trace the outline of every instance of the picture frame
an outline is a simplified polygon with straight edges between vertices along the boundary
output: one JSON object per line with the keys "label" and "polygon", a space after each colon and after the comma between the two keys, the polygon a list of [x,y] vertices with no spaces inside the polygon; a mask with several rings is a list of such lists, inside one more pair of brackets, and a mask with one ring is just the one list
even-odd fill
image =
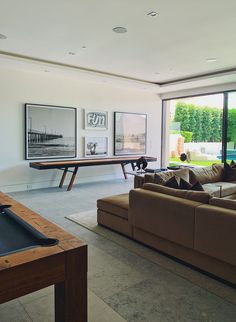
{"label": "picture frame", "polygon": [[144,155],[146,154],[147,118],[147,114],[140,113],[118,112],[114,112],[114,155],[118,156],[125,155]]}
{"label": "picture frame", "polygon": [[97,157],[103,157],[108,156],[108,137],[93,137],[87,136],[85,137],[84,138],[84,155],[86,158]]}
{"label": "picture frame", "polygon": [[108,112],[104,111],[85,110],[84,111],[84,129],[87,130],[107,130],[108,128]]}
{"label": "picture frame", "polygon": [[25,160],[38,159],[50,159],[71,158],[75,158],[77,155],[77,109],[73,107],[68,107],[51,105],[35,104],[25,103]]}

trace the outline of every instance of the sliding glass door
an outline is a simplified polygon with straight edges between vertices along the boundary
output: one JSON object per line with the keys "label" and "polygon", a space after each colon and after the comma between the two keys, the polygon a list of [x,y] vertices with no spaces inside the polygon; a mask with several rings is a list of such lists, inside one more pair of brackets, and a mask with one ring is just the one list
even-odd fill
{"label": "sliding glass door", "polygon": [[167,126],[165,137],[165,165],[174,165],[182,163],[186,163],[201,166],[205,166],[221,162],[222,154],[222,134],[223,114],[224,98],[223,94],[219,94],[207,95],[176,99],[165,101],[165,122]]}
{"label": "sliding glass door", "polygon": [[227,139],[226,146],[226,160],[230,162],[232,160],[236,160],[236,92],[229,92],[231,93],[227,93],[227,98],[226,102],[227,106],[227,115],[226,119],[227,119],[226,126],[226,130],[227,136],[226,134]]}

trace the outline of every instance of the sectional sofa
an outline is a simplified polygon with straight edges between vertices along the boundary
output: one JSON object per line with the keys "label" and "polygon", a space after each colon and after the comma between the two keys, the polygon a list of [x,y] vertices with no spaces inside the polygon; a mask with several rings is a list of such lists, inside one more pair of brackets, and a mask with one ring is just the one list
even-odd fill
{"label": "sectional sofa", "polygon": [[[146,175],[140,188],[132,189],[129,193],[100,199],[97,202],[98,210],[97,214],[98,224],[112,229],[165,253],[219,277],[236,285],[236,182],[225,182],[223,165],[211,166],[213,167],[191,169],[187,169],[155,175]],[[167,187],[163,184],[172,176],[183,177],[190,182],[199,181],[203,186],[205,191],[180,190]]]}

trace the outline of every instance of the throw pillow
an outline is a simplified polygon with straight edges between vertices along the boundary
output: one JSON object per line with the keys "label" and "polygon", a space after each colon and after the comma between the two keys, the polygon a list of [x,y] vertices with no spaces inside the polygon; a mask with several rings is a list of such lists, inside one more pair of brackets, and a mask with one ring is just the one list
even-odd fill
{"label": "throw pillow", "polygon": [[161,185],[165,185],[165,184],[168,180],[174,176],[176,176],[177,181],[179,181],[180,178],[182,178],[187,181],[189,181],[189,169],[187,168],[183,169],[182,169],[174,171],[164,171],[160,173],[155,173],[154,179],[154,183],[161,184]]}
{"label": "throw pillow", "polygon": [[198,181],[193,184],[193,185],[187,182],[181,178],[180,181],[179,188],[185,190],[200,191],[204,191],[203,187],[202,186]]}
{"label": "throw pillow", "polygon": [[200,182],[197,181],[195,184],[193,184],[190,190],[197,191],[204,191],[204,189],[202,185],[201,186]]}
{"label": "throw pillow", "polygon": [[177,189],[179,188],[179,184],[175,176],[174,176],[168,180],[169,181],[165,182],[164,186],[171,188]]}
{"label": "throw pillow", "polygon": [[231,160],[230,166],[233,168],[236,168],[236,164],[234,160]]}
{"label": "throw pillow", "polygon": [[236,167],[229,165],[226,161],[224,164],[224,177],[225,181],[236,181]]}
{"label": "throw pillow", "polygon": [[188,190],[190,190],[192,188],[192,184],[191,184],[185,180],[181,178],[180,177],[179,185],[179,189]]}

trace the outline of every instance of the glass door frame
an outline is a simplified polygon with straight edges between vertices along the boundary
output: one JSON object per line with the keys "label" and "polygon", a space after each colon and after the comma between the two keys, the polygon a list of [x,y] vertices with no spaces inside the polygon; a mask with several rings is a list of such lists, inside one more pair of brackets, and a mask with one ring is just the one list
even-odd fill
{"label": "glass door frame", "polygon": [[221,161],[222,163],[226,162],[227,154],[227,141],[228,119],[228,94],[234,92],[236,93],[236,88],[235,90],[231,90],[215,92],[210,92],[202,94],[187,95],[178,97],[174,97],[166,99],[162,99],[162,118],[161,139],[161,166],[162,168],[166,167],[167,163],[167,146],[166,142],[169,135],[169,127],[167,123],[168,118],[167,115],[166,102],[171,100],[178,99],[203,96],[218,94],[223,94],[223,108],[222,129],[222,156]]}

